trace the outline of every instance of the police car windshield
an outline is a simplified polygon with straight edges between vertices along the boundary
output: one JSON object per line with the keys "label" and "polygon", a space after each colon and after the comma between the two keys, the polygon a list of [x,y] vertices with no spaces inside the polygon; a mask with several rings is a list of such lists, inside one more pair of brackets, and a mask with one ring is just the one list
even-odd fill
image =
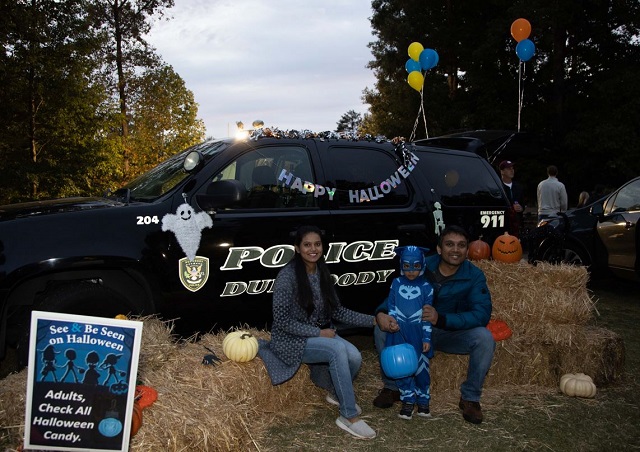
{"label": "police car windshield", "polygon": [[130,201],[138,201],[149,202],[171,191],[189,176],[183,168],[184,159],[189,152],[199,151],[207,162],[211,157],[227,147],[228,143],[221,141],[206,141],[206,142],[193,146],[178,154],[171,157],[149,171],[139,176],[127,184],[120,191],[130,189]]}

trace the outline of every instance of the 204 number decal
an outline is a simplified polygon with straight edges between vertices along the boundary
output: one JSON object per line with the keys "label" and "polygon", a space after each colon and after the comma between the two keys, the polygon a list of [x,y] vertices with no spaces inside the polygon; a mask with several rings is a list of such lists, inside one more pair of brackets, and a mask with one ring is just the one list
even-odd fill
{"label": "204 number decal", "polygon": [[153,223],[154,224],[158,224],[160,221],[158,217],[158,216],[153,215],[155,216],[137,216],[137,225],[148,225]]}

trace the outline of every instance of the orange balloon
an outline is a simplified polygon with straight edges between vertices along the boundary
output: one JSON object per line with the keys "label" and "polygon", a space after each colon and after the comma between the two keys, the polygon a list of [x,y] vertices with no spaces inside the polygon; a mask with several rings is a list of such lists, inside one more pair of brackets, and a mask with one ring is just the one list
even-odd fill
{"label": "orange balloon", "polygon": [[511,33],[514,39],[518,42],[528,38],[531,32],[531,25],[528,20],[523,18],[519,18],[512,23],[511,28]]}

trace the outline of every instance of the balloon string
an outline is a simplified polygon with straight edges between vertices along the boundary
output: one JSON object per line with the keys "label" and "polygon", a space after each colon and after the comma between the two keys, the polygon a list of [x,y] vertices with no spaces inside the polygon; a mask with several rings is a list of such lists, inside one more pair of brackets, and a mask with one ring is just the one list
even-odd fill
{"label": "balloon string", "polygon": [[424,102],[423,98],[424,88],[423,88],[420,93],[420,100],[424,125],[425,125],[425,132],[426,138],[429,138],[429,136],[427,128],[426,115],[424,106]]}
{"label": "balloon string", "polygon": [[416,132],[420,117],[420,113],[422,109],[422,103],[421,101],[417,116],[415,120],[409,142],[413,142],[416,134]]}
{"label": "balloon string", "polygon": [[416,135],[417,128],[420,120],[421,114],[422,112],[422,117],[425,127],[425,132],[426,138],[429,138],[427,126],[426,117],[424,106],[424,87],[420,91],[420,104],[415,122],[414,123],[412,131],[409,142],[413,142]]}
{"label": "balloon string", "polygon": [[524,90],[523,77],[526,67],[524,62],[520,60],[519,62],[518,73],[518,118],[517,131],[520,132],[521,124],[521,113],[523,105]]}

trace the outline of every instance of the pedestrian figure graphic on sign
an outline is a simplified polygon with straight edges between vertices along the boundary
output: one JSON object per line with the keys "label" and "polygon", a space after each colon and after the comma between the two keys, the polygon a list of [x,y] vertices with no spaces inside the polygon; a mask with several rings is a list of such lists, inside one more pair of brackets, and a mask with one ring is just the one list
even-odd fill
{"label": "pedestrian figure graphic on sign", "polygon": [[115,366],[122,355],[108,354],[103,361],[100,366],[101,369],[108,369],[108,375],[102,384],[106,386],[110,380],[112,376],[115,380],[115,384],[119,382],[117,375],[117,370]]}
{"label": "pedestrian figure graphic on sign", "polygon": [[[88,367],[84,376],[83,383],[91,385],[99,385],[98,380],[101,374],[95,369],[99,361],[99,356],[97,352],[92,351],[86,355],[85,362],[87,363]],[[83,372],[81,369],[81,373]]]}
{"label": "pedestrian figure graphic on sign", "polygon": [[[68,368],[67,369],[59,382],[64,382],[69,373],[72,373],[76,384],[79,382],[78,377],[75,370],[76,366],[75,366],[74,362],[77,357],[76,351],[73,349],[67,349],[65,352],[65,356],[68,360],[64,367]],[[77,368],[81,371],[83,369]]]}
{"label": "pedestrian figure graphic on sign", "polygon": [[61,353],[56,351],[52,345],[48,345],[42,352],[42,362],[45,364],[41,372],[41,381],[45,381],[48,374],[51,373],[55,382],[58,382],[56,372],[56,354]]}

